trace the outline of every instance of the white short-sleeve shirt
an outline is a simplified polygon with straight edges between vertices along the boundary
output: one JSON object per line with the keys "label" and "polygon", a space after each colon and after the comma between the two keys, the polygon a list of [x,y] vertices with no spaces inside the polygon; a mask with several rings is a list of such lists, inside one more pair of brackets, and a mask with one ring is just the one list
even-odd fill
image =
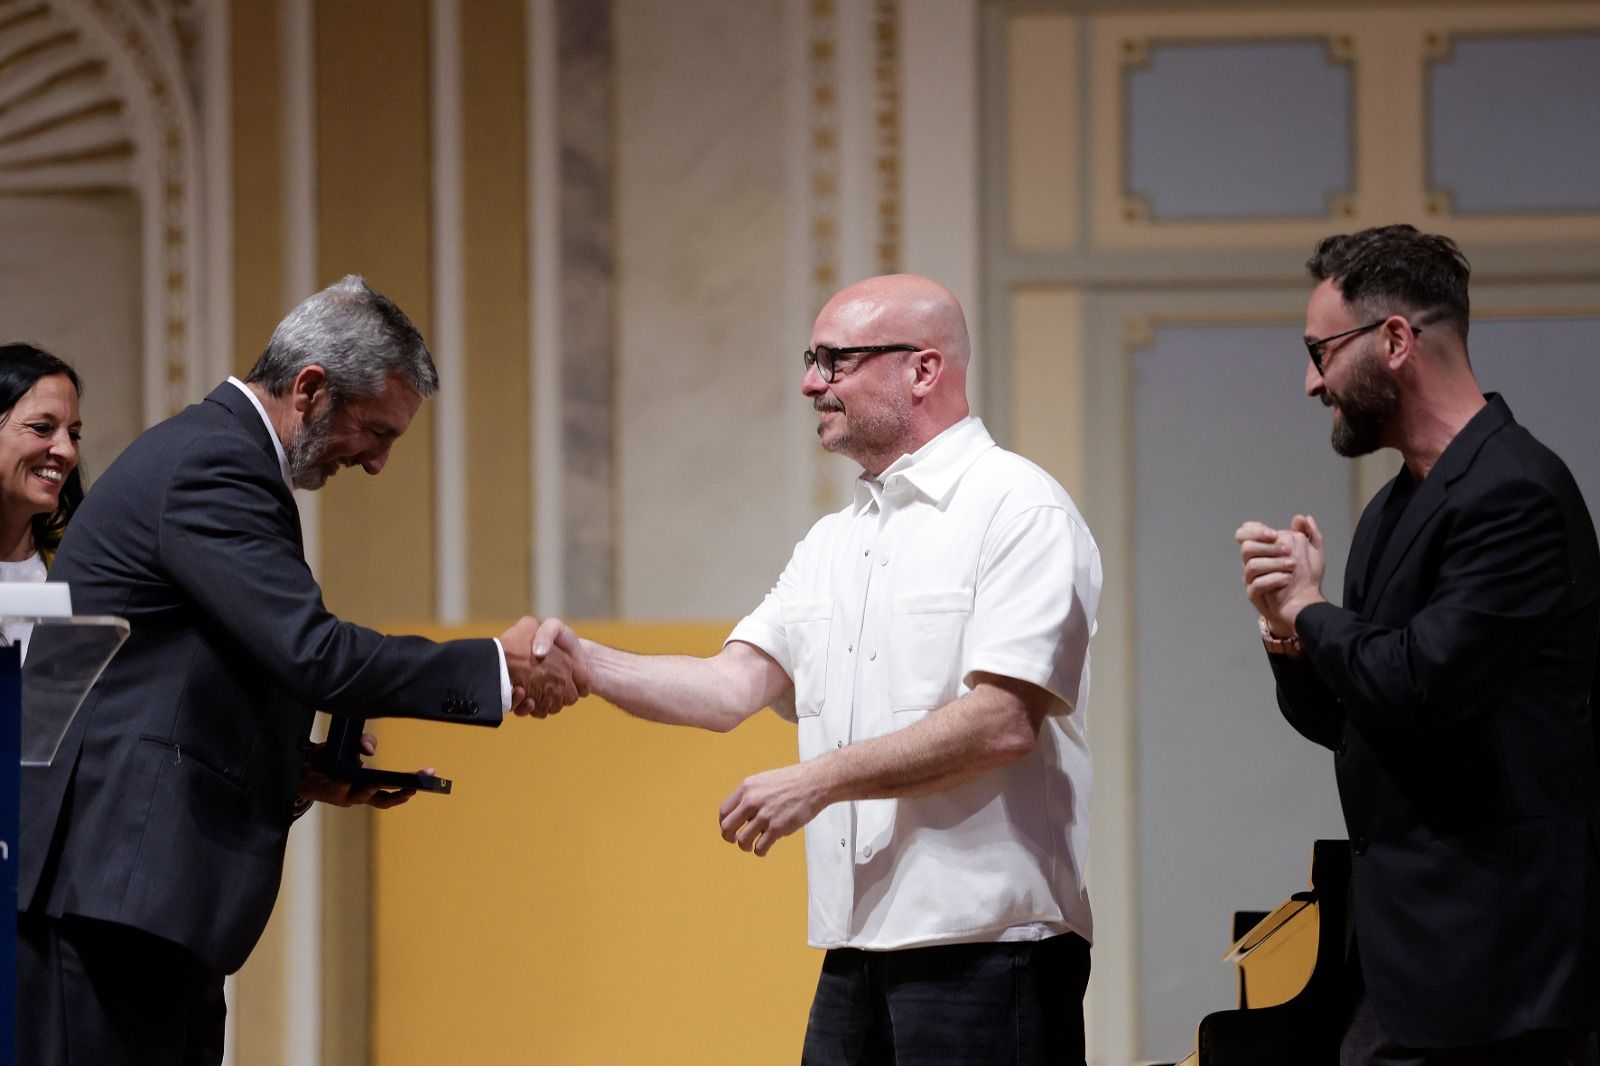
{"label": "white short-sleeve shirt", "polygon": [[1091,917],[1083,876],[1087,842],[1090,759],[1083,732],[1089,681],[1088,651],[1103,577],[1098,550],[1075,504],[1057,482],[1035,465],[998,447],[977,418],[967,418],[885,470],[878,480],[861,479],[852,504],[820,520],[797,546],[777,585],[727,639],[751,643],[776,659],[794,683],[775,709],[798,724],[801,759],[906,727],[969,691],[978,671],[1019,679],[1047,689],[1056,699],[1032,753],[948,790],[913,798],[837,803],[823,810],[806,828],[810,941],[814,946],[892,949],[923,945],[1036,938],[1069,930],[1091,939]]}

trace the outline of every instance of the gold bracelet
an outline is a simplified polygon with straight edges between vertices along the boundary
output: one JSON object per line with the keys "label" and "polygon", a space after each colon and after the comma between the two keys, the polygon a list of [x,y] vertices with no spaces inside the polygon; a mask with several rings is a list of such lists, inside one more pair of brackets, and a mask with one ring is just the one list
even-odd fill
{"label": "gold bracelet", "polygon": [[1259,630],[1264,647],[1268,653],[1293,658],[1304,658],[1304,650],[1297,635],[1292,634],[1286,637],[1279,636],[1273,633],[1264,617],[1258,617]]}

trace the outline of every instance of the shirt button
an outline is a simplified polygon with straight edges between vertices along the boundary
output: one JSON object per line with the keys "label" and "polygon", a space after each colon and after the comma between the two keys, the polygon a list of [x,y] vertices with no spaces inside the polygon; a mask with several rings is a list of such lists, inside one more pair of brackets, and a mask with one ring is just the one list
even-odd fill
{"label": "shirt button", "polygon": [[849,644],[851,645],[847,645],[847,653],[853,653],[854,648],[853,644]]}
{"label": "shirt button", "polygon": [[862,850],[863,858],[870,858],[873,851],[871,845],[867,845]]}
{"label": "shirt button", "polygon": [[877,655],[876,648],[869,651],[868,658],[869,656],[869,661],[875,661]]}
{"label": "shirt button", "polygon": [[888,565],[889,559],[888,555],[880,555],[879,563],[880,567]]}
{"label": "shirt button", "polygon": [[840,840],[840,847],[847,847],[846,839],[842,838]]}
{"label": "shirt button", "polygon": [[870,557],[871,553],[871,549],[864,549],[864,557]]}
{"label": "shirt button", "polygon": [[836,741],[836,747],[840,749],[844,746],[842,740]]}

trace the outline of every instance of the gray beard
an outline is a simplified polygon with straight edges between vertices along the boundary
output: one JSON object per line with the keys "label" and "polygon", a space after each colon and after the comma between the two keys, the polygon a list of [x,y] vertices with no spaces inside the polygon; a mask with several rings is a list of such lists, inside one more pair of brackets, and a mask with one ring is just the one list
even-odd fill
{"label": "gray beard", "polygon": [[881,409],[869,415],[853,417],[844,412],[843,406],[819,401],[813,404],[817,410],[839,410],[843,415],[841,432],[835,440],[822,440],[823,450],[842,455],[870,469],[875,463],[880,468],[899,456],[902,450],[899,446],[909,435],[911,412],[909,400],[899,397],[887,404],[887,409]]}
{"label": "gray beard", "polygon": [[331,407],[319,416],[304,425],[286,449],[291,483],[296,489],[315,490],[320,489],[331,474],[322,458],[330,433],[333,411]]}

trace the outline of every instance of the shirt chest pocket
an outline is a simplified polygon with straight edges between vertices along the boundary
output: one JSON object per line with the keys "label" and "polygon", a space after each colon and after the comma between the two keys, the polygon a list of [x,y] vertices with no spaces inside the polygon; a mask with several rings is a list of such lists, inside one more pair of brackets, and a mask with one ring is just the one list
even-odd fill
{"label": "shirt chest pocket", "polygon": [[957,697],[960,686],[962,639],[973,610],[973,591],[960,589],[895,596],[891,605],[892,654],[889,674],[892,709],[896,712],[934,709]]}
{"label": "shirt chest pocket", "polygon": [[782,619],[790,651],[796,716],[802,718],[820,714],[825,700],[833,605],[831,600],[800,601],[783,608]]}

